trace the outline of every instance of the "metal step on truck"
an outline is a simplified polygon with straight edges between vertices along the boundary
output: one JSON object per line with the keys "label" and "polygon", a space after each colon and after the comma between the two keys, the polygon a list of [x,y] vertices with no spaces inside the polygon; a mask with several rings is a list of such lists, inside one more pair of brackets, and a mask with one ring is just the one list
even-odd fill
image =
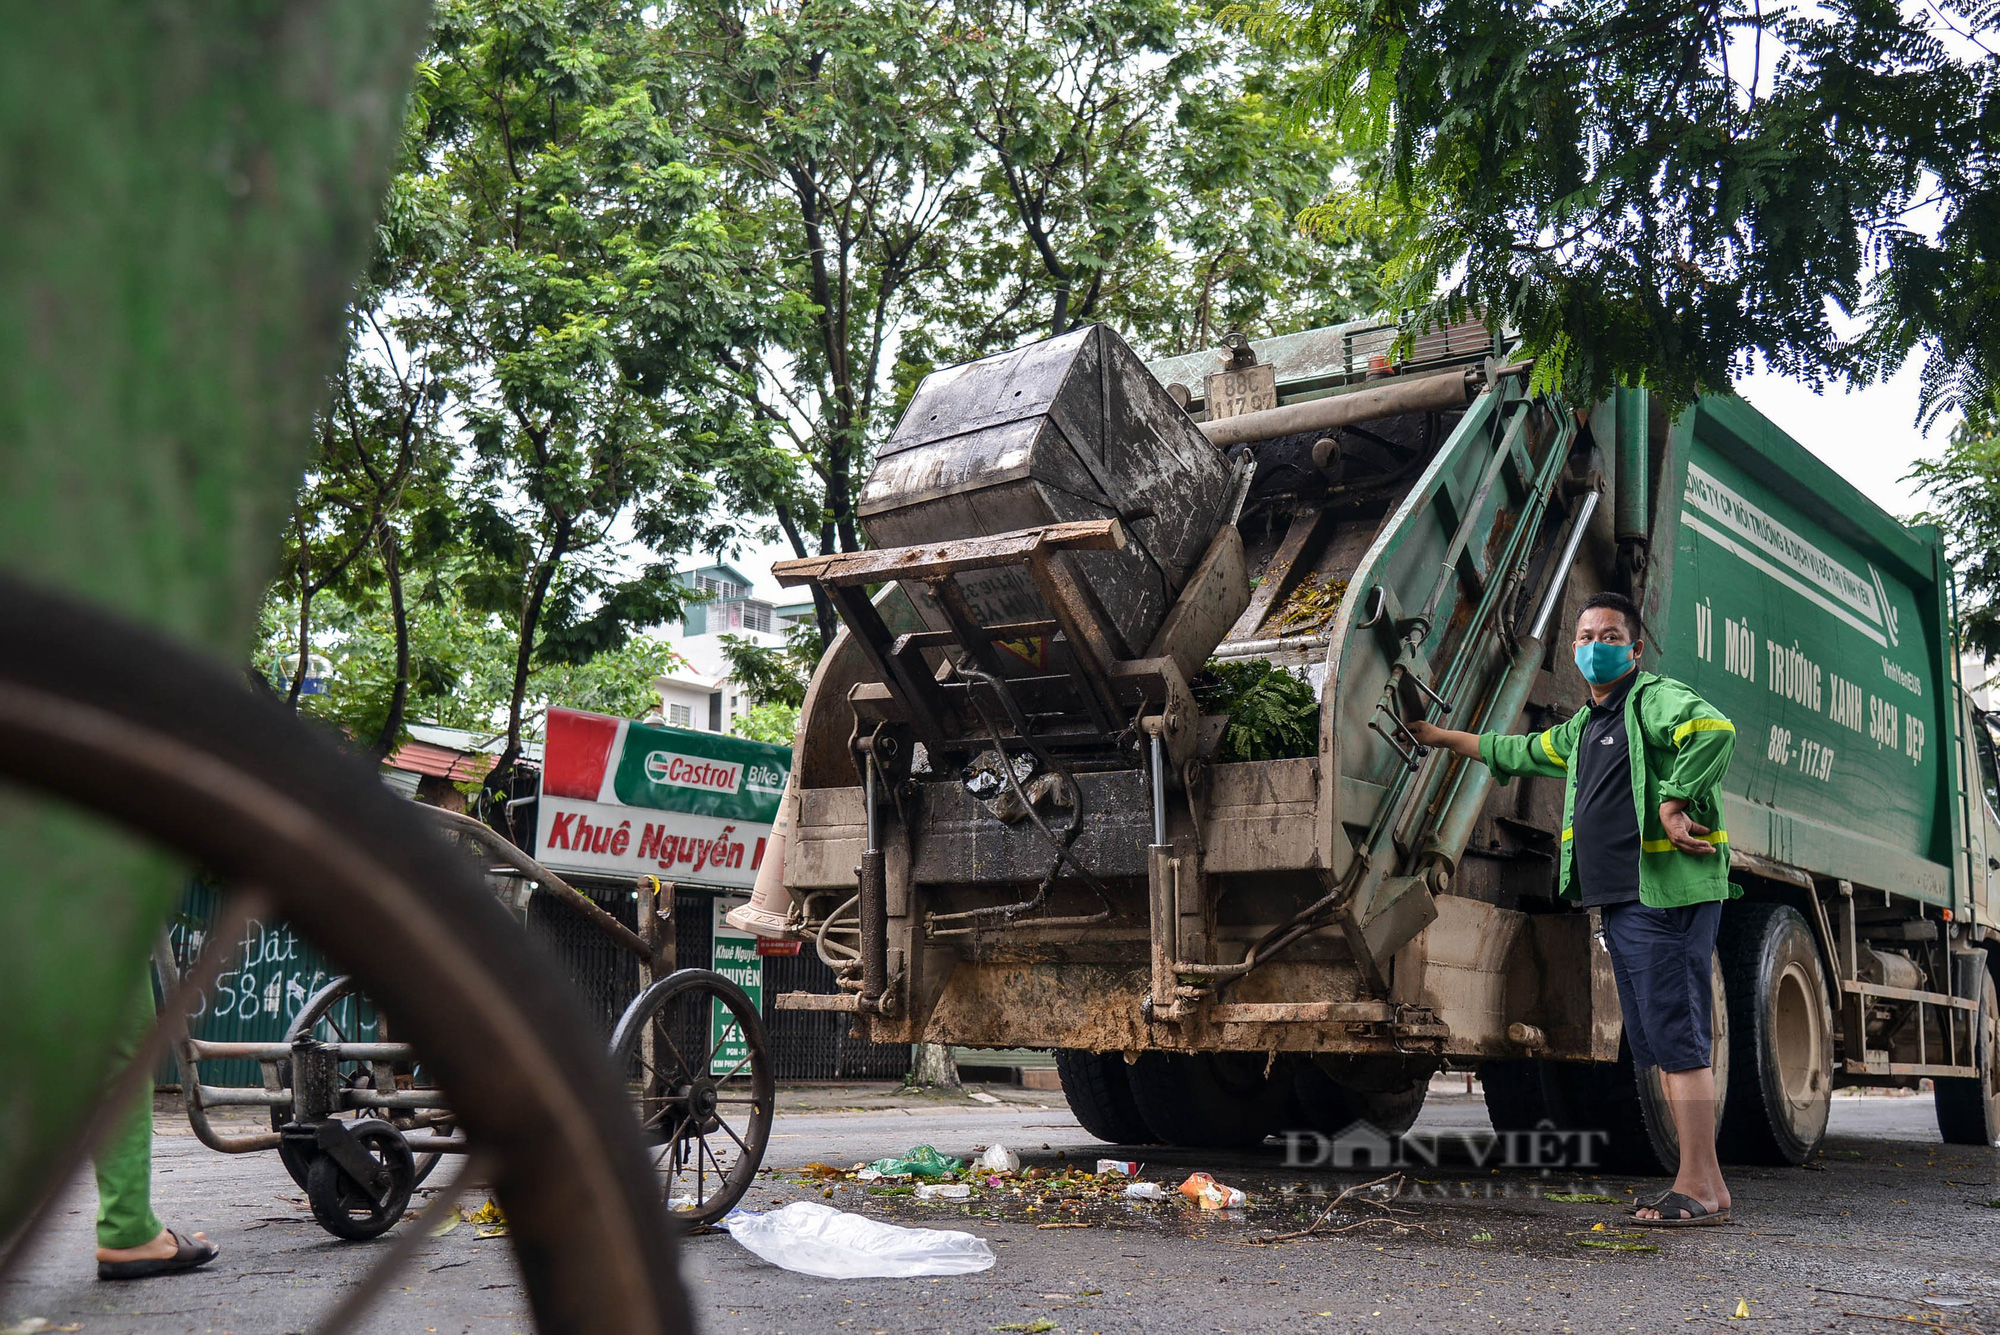
{"label": "metal step on truck", "polygon": [[[1578,607],[1606,588],[1630,594],[1644,610],[1648,668],[1685,680],[1735,722],[1723,839],[1735,884],[1712,973],[1722,1152],[1735,1162],[1800,1163],[1820,1144],[1836,1087],[1933,1085],[1945,1140],[1993,1144],[2000,1135],[1993,875],[2000,865],[1993,729],[1959,689],[1949,573],[1935,531],[1901,526],[1740,399],[1709,397],[1671,420],[1639,390],[1586,405],[1531,391],[1531,373],[1473,323],[1399,343],[1393,327],[1340,326],[1146,364],[1100,325],[929,376],[876,461],[860,503],[872,550],[792,561],[777,574],[832,604],[845,625],[812,679],[773,849],[739,926],[807,939],[838,973],[838,994],[781,996],[778,1006],[844,1011],[869,1041],[1056,1049],[1066,1097],[1084,1127],[1109,1142],[1238,1147],[1288,1129],[1405,1131],[1439,1067],[1477,1069],[1497,1130],[1556,1130],[1572,1163],[1661,1172],[1679,1159],[1656,1073],[1634,1071],[1594,914],[1556,898],[1563,789],[1555,779],[1495,784],[1482,766],[1415,745],[1413,719],[1478,731],[1531,731],[1563,720],[1587,698],[1567,652]],[[1295,736],[1264,726],[1290,700]]]}

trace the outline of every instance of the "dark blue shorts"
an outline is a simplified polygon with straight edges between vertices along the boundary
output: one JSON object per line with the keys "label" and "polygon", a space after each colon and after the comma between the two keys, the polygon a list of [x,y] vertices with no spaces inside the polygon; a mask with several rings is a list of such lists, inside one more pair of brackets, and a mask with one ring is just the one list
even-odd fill
{"label": "dark blue shorts", "polygon": [[1625,1030],[1636,1068],[1658,1065],[1663,1071],[1676,1072],[1710,1066],[1713,1004],[1711,969],[1722,905],[1715,901],[1673,908],[1653,908],[1634,902],[1603,907],[1603,930],[1618,989]]}

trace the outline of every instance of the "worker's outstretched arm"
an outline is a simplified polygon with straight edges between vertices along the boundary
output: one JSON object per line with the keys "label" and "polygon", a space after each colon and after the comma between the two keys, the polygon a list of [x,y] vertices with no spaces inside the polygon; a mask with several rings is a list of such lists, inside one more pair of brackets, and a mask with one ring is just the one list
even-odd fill
{"label": "worker's outstretched arm", "polygon": [[1445,749],[1469,759],[1481,760],[1501,781],[1519,775],[1562,776],[1566,774],[1569,742],[1566,726],[1526,735],[1480,734],[1440,728],[1426,722],[1412,724],[1410,730],[1420,743]]}

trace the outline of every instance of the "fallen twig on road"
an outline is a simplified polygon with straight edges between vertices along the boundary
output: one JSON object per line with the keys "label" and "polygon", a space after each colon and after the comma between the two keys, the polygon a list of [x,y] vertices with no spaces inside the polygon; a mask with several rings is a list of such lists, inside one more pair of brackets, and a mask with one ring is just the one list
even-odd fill
{"label": "fallen twig on road", "polygon": [[[1364,1183],[1345,1188],[1330,1202],[1316,1219],[1306,1229],[1247,1240],[1256,1245],[1263,1245],[1317,1235],[1327,1236],[1348,1231],[1370,1222],[1390,1222],[1384,1217],[1376,1217],[1334,1229],[1322,1229],[1321,1225],[1345,1202],[1358,1194],[1386,1184],[1391,1184],[1386,1199],[1393,1200],[1399,1193],[1404,1181],[1404,1175],[1398,1172]],[[1366,1203],[1388,1211],[1387,1201],[1364,1201]]]}

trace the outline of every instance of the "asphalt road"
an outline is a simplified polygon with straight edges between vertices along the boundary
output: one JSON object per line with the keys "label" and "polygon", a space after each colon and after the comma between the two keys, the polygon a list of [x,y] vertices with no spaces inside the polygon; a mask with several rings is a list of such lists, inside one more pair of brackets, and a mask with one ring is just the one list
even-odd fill
{"label": "asphalt road", "polygon": [[[1245,1156],[1151,1151],[1145,1177],[1173,1184],[1197,1167],[1251,1194],[1248,1209],[1203,1215],[1180,1205],[1089,1204],[1076,1209],[995,1192],[975,1204],[925,1204],[843,1184],[830,1203],[906,1223],[965,1229],[991,1240],[999,1262],[987,1273],[937,1280],[822,1282],[765,1265],[720,1232],[688,1240],[683,1265],[703,1333],[1090,1331],[1647,1331],[1701,1329],[1746,1310],[1760,1332],[1886,1331],[1885,1319],[1946,1332],[2000,1332],[2000,1181],[1995,1152],[1940,1145],[1928,1097],[1839,1097],[1825,1150],[1809,1169],[1734,1169],[1737,1223],[1728,1228],[1627,1238],[1617,1207],[1543,1199],[1551,1191],[1627,1197],[1642,1180],[1474,1168],[1468,1163],[1414,1173],[1406,1214],[1336,1236],[1257,1246],[1259,1236],[1300,1228],[1320,1212],[1327,1194],[1376,1172],[1285,1169],[1276,1146]],[[0,1289],[0,1332],[33,1318],[87,1332],[302,1332],[380,1248],[327,1238],[271,1155],[226,1158],[202,1149],[163,1107],[155,1157],[160,1210],[170,1224],[204,1228],[224,1253],[207,1271],[124,1286],[96,1283],[90,1256],[91,1193],[86,1178],[59,1207],[25,1267]],[[846,1166],[926,1142],[960,1155],[997,1140],[1019,1150],[1026,1164],[1056,1169],[1109,1152],[1078,1129],[1057,1096],[996,1090],[997,1105],[958,1095],[905,1095],[872,1088],[788,1092],[751,1209],[824,1196],[825,1186],[796,1174],[809,1161]],[[506,1332],[530,1328],[505,1241],[463,1226],[430,1244],[366,1326],[384,1332]],[[1435,1093],[1420,1126],[1444,1132],[1486,1126],[1478,1097]],[[1658,1249],[1611,1252],[1577,1245],[1609,1236]]]}

